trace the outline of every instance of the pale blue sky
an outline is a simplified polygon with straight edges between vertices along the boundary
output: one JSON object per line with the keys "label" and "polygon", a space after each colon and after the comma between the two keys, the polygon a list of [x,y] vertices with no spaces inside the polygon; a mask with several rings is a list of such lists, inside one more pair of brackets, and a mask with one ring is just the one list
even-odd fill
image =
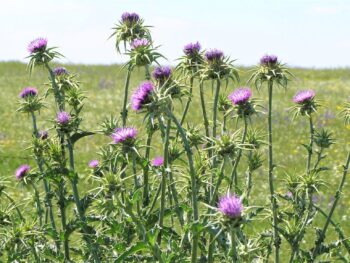
{"label": "pale blue sky", "polygon": [[251,65],[256,63],[260,57],[266,53],[274,53],[291,66],[314,67],[329,67],[350,66],[350,0],[201,0],[90,0],[1,0],[0,15],[0,31],[2,38],[0,42],[0,60],[24,60],[27,54],[26,46],[32,39],[40,36],[48,38],[50,46],[58,46],[66,58],[63,62],[105,64],[122,62],[123,58],[115,52],[113,39],[107,40],[114,24],[124,11],[137,12],[145,19],[147,25],[153,25],[152,34],[156,45],[161,45],[160,51],[170,60],[163,64],[172,64],[173,60],[181,55],[183,45],[197,40],[206,48],[219,48],[243,65]]}

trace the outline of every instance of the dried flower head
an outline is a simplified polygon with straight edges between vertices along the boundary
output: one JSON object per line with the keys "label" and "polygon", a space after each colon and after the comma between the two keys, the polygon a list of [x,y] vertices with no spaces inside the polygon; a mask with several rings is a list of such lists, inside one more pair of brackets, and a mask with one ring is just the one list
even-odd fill
{"label": "dried flower head", "polygon": [[16,170],[16,171],[15,175],[17,180],[20,180],[28,174],[30,170],[30,166],[26,164],[22,165]]}
{"label": "dried flower head", "polygon": [[39,131],[37,137],[43,140],[46,140],[48,137],[48,133],[45,129],[44,131]]}

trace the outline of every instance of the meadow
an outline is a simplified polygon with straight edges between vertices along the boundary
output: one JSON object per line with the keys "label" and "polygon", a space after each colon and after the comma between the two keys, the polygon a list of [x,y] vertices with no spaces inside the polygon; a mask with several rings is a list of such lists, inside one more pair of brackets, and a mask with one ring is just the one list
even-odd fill
{"label": "meadow", "polygon": [[[327,212],[332,202],[341,177],[341,170],[350,146],[350,125],[344,126],[344,122],[337,116],[344,101],[349,99],[350,75],[348,69],[307,69],[293,68],[289,70],[296,76],[289,84],[287,89],[281,88],[275,89],[273,109],[274,149],[276,168],[274,175],[277,193],[286,194],[286,185],[285,181],[287,173],[301,173],[305,168],[306,153],[302,144],[308,143],[308,124],[305,118],[299,117],[293,119],[293,115],[290,109],[293,104],[292,99],[298,89],[313,89],[316,93],[317,98],[322,104],[314,118],[315,128],[326,128],[332,132],[332,137],[337,138],[335,142],[328,151],[325,166],[332,168],[322,174],[322,178],[325,182],[325,186],[320,188],[320,192],[315,194],[315,202]],[[17,62],[1,62],[0,67],[0,114],[1,118],[0,137],[0,181],[8,187],[8,191],[21,206],[25,210],[29,209],[32,198],[29,192],[15,180],[14,173],[17,167],[24,162],[35,166],[34,160],[30,157],[31,123],[30,116],[16,112],[19,92],[26,86],[36,86],[41,94],[49,87],[45,82],[49,82],[46,72],[38,66],[30,77],[25,64]],[[102,122],[111,116],[119,116],[122,107],[124,80],[126,70],[119,65],[63,65],[70,71],[78,74],[84,94],[87,98],[84,106],[82,130],[98,131]],[[96,134],[81,139],[75,147],[76,163],[76,170],[80,175],[82,182],[79,187],[83,194],[89,188],[88,176],[91,172],[87,165],[90,160],[100,158],[97,154],[101,145],[109,143],[110,139],[102,135]],[[267,205],[269,196],[266,157],[263,164],[254,175],[251,203],[255,205]],[[350,235],[350,227],[348,223],[350,213],[347,208],[350,204],[350,196],[348,190],[348,185],[346,181],[343,194],[334,215],[333,220],[341,225],[346,237]],[[49,129],[53,127],[53,117],[56,113],[53,98],[48,97],[46,105],[38,116],[38,129]],[[252,124],[255,128],[265,130],[266,124],[267,93],[264,87],[259,91],[253,88],[253,97],[259,99],[264,111],[253,118]],[[189,126],[197,125],[202,122],[198,92],[198,83],[195,82],[193,104],[190,108],[187,121]],[[240,86],[247,86],[246,82],[250,74],[250,68],[239,68],[241,83],[230,83],[224,89],[223,94],[228,94]],[[128,121],[140,130],[141,138],[145,139],[144,124],[140,115],[130,111]],[[130,89],[134,90],[144,79],[144,71],[135,69],[132,74]],[[208,104],[208,111],[211,112],[211,99],[213,95],[211,85],[205,84],[205,97]],[[161,138],[155,138],[155,144],[151,150],[151,157],[159,155],[161,151]],[[230,118],[226,121],[230,130],[234,131],[242,128],[242,123]],[[176,101],[175,114],[180,117],[184,105]],[[331,228],[326,236],[330,238],[337,236]],[[323,217],[318,216],[315,221],[319,223],[324,221]],[[244,173],[243,168],[239,168],[239,175]],[[50,135],[55,130],[49,130]],[[253,226],[258,230],[260,226]],[[287,248],[285,244],[281,246]]]}

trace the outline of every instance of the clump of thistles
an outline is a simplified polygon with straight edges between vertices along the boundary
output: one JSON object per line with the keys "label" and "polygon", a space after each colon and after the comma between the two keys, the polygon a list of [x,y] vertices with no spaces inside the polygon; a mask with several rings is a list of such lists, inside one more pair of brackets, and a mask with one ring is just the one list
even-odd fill
{"label": "clump of thistles", "polygon": [[161,156],[157,157],[156,157],[151,161],[152,165],[152,166],[156,167],[160,167],[163,166],[164,162],[164,158]]}
{"label": "clump of thistles", "polygon": [[293,101],[298,104],[302,104],[311,102],[314,98],[315,96],[315,92],[312,90],[302,90],[304,91],[300,91],[293,97]]}
{"label": "clump of thistles", "polygon": [[234,219],[240,218],[242,214],[243,206],[242,202],[240,198],[233,195],[227,194],[227,195],[220,198],[218,206],[218,210],[224,215],[229,218]]}
{"label": "clump of thistles", "polygon": [[185,54],[185,55],[189,56],[193,56],[199,53],[201,49],[201,46],[199,42],[198,41],[195,43],[190,43],[184,46],[183,51]]}
{"label": "clump of thistles", "polygon": [[224,55],[224,54],[221,50],[213,49],[208,51],[205,54],[206,59],[210,62],[218,61],[223,59]]}
{"label": "clump of thistles", "polygon": [[23,178],[28,174],[30,170],[30,166],[26,164],[22,165],[16,170],[16,171],[15,175],[17,180],[21,180]]}
{"label": "clump of thistles", "polygon": [[141,38],[143,39],[136,39],[132,41],[131,46],[132,49],[137,49],[141,47],[148,47],[150,44],[149,40],[145,38]]}
{"label": "clump of thistles", "polygon": [[27,87],[25,88],[20,92],[19,97],[25,99],[23,98],[33,97],[38,95],[38,90],[36,88],[32,87]]}
{"label": "clump of thistles", "polygon": [[271,65],[275,65],[278,61],[278,57],[274,55],[264,55],[260,60],[260,64],[266,66]]}
{"label": "clump of thistles", "polygon": [[90,168],[95,169],[98,167],[99,163],[99,161],[97,160],[91,160],[88,165]]}
{"label": "clump of thistles", "polygon": [[172,72],[171,68],[167,66],[163,67],[156,67],[153,72],[152,74],[155,79],[160,81],[165,80],[169,78]]}
{"label": "clump of thistles", "polygon": [[122,127],[124,128],[119,128],[115,129],[115,132],[111,134],[114,144],[124,143],[133,142],[136,138],[137,134],[137,130],[135,128],[131,127]]}
{"label": "clump of thistles", "polygon": [[139,21],[140,19],[139,15],[138,14],[133,12],[133,13],[124,12],[121,17],[122,22],[125,23],[135,23]]}
{"label": "clump of thistles", "polygon": [[53,71],[55,76],[67,75],[70,73],[65,69],[67,68],[61,67],[56,67]]}
{"label": "clump of thistles", "polygon": [[69,122],[71,118],[70,114],[64,111],[57,113],[57,115],[56,120],[58,124],[63,125],[67,125]]}
{"label": "clump of thistles", "polygon": [[131,98],[131,105],[134,110],[139,111],[142,107],[144,105],[150,102],[150,96],[154,89],[154,85],[152,84],[153,83],[148,81],[143,83],[136,89]]}
{"label": "clump of thistles", "polygon": [[251,89],[243,87],[237,89],[228,96],[229,100],[235,105],[239,105],[244,104],[248,102],[252,95],[252,93]]}
{"label": "clump of thistles", "polygon": [[40,52],[45,50],[47,46],[47,39],[43,38],[38,38],[32,41],[31,41],[27,48],[30,54],[37,53],[35,52]]}

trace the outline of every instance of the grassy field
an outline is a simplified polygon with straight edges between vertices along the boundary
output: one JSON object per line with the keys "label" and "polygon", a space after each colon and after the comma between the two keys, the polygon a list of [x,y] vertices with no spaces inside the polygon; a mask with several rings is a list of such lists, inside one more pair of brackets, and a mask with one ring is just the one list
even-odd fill
{"label": "grassy field", "polygon": [[[337,115],[343,102],[349,99],[350,93],[350,70],[346,69],[323,70],[301,69],[291,69],[296,76],[287,89],[276,89],[274,95],[274,141],[275,161],[278,166],[275,173],[277,178],[277,190],[283,193],[285,189],[283,180],[286,173],[300,173],[305,169],[306,157],[306,151],[300,144],[308,142],[308,128],[306,120],[301,117],[294,120],[289,109],[292,105],[292,98],[296,91],[302,89],[314,89],[317,94],[317,98],[321,100],[324,107],[320,108],[315,121],[316,128],[327,127],[336,139],[336,144],[331,147],[324,165],[328,166],[332,169],[322,174],[327,186],[320,191],[319,201],[321,206],[327,209],[330,201],[335,192],[341,176],[340,170],[350,146],[350,126],[346,127]],[[49,81],[46,72],[38,67],[30,77],[24,64],[14,62],[0,63],[0,115],[1,119],[0,132],[0,181],[7,180],[9,185],[16,187],[14,176],[15,169],[22,163],[28,163],[35,166],[27,149],[31,136],[31,119],[27,115],[16,112],[18,94],[24,86],[36,86],[42,94],[46,90],[45,83]],[[124,72],[119,65],[102,66],[66,65],[69,71],[78,73],[87,97],[85,109],[83,127],[89,130],[97,130],[104,118],[112,115],[118,115],[121,110],[124,79]],[[97,157],[98,148],[104,143],[108,143],[110,139],[97,134],[83,139],[78,143],[76,156],[77,170],[84,175],[87,171],[87,164],[90,159]],[[256,204],[266,204],[268,199],[267,168],[266,162],[255,176],[254,183],[260,187],[253,187],[253,197]],[[346,236],[350,235],[350,227],[348,223],[350,212],[347,208],[350,204],[349,183],[344,186],[345,192],[337,209],[335,219],[342,223]],[[54,109],[48,99],[47,108],[42,111],[38,117],[38,125],[40,129],[49,129],[52,125],[49,119],[54,117]],[[194,88],[194,102],[189,113],[189,123],[199,125],[202,121],[197,89]],[[228,84],[226,94],[238,86],[243,86],[249,75],[248,69],[241,69],[241,84]],[[144,72],[136,70],[132,75],[131,87],[132,91],[144,77]],[[130,123],[140,128],[142,133],[142,117],[130,112]],[[266,116],[261,115],[253,119],[253,125],[258,128],[265,128]],[[266,88],[259,92],[254,90],[254,97],[260,99],[262,105],[266,107]],[[207,91],[207,106],[210,112],[212,97],[210,85],[208,82]],[[237,127],[235,120],[229,120],[232,132],[242,126],[240,122]],[[182,111],[182,106],[179,102],[175,105],[177,113]],[[18,198],[22,197],[23,193],[18,194],[18,188],[13,188]],[[151,155],[157,155],[156,147]]]}

